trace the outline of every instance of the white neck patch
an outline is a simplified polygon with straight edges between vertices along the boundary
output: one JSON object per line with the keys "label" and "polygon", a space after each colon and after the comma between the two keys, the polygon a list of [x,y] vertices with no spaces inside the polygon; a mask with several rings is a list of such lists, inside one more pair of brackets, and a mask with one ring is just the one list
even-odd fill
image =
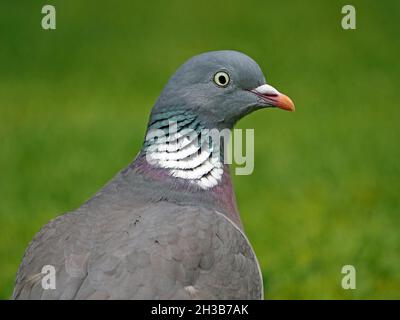
{"label": "white neck patch", "polygon": [[215,186],[221,181],[223,173],[223,166],[219,152],[213,153],[213,145],[209,146],[208,141],[201,142],[200,134],[193,130],[189,133],[183,129],[170,134],[162,131],[162,134],[156,135],[157,139],[153,143],[146,147],[146,158],[148,162],[157,167],[168,169],[170,175],[177,178],[188,180],[193,183],[204,189],[209,189]]}

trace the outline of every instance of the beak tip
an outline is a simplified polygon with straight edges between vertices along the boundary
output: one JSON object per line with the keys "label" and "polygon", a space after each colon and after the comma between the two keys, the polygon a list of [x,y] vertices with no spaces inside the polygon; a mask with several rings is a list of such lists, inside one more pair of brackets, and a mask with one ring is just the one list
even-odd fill
{"label": "beak tip", "polygon": [[292,100],[287,96],[283,94],[280,94],[277,101],[278,102],[276,106],[279,108],[292,112],[296,111],[295,110],[295,106]]}

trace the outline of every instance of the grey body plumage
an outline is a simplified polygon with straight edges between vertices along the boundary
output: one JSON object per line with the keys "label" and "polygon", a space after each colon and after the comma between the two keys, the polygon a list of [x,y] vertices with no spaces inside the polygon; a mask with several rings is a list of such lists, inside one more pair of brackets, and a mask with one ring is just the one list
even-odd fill
{"label": "grey body plumage", "polygon": [[[76,210],[57,217],[42,228],[29,245],[18,271],[13,295],[13,299],[261,299],[263,295],[262,277],[254,251],[244,233],[237,208],[227,165],[211,162],[207,166],[199,160],[192,167],[166,169],[162,161],[159,166],[147,163],[148,146],[145,142],[141,151],[133,162],[116,176],[93,197]],[[259,108],[276,106],[285,109],[293,110],[294,106],[288,98],[266,84],[260,68],[252,59],[241,53],[233,51],[217,51],[199,55],[189,60],[172,76],[153,108],[149,122],[149,128],[164,128],[169,120],[175,119],[180,127],[231,129],[241,117]],[[56,288],[44,290],[42,286],[42,268],[46,265],[54,266],[56,273]],[[218,71],[230,78],[214,79]],[[206,169],[197,171],[197,176],[192,173],[202,165]]]}

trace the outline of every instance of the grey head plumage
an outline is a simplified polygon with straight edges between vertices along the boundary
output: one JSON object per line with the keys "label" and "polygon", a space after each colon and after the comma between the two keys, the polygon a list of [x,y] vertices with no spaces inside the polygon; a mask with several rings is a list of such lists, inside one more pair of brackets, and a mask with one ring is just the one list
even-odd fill
{"label": "grey head plumage", "polygon": [[152,111],[152,117],[156,117],[160,113],[173,111],[174,109],[183,110],[191,114],[196,114],[206,126],[221,128],[231,128],[242,117],[260,108],[275,107],[293,111],[295,106],[290,99],[267,84],[263,72],[256,62],[245,54],[235,51],[226,50],[209,52],[198,55],[190,59],[180,67],[170,79],[158,99]]}
{"label": "grey head plumage", "polygon": [[[213,155],[214,145],[195,138],[206,129],[230,130],[240,118],[258,109],[272,107],[294,111],[293,101],[266,83],[263,73],[256,62],[244,54],[234,51],[214,51],[195,56],[180,67],[168,82],[152,109],[145,141],[136,159],[79,208],[58,217],[44,226],[29,244],[18,271],[13,295],[13,299],[263,299],[262,275],[254,252],[243,230],[227,165],[221,161],[221,154]],[[46,276],[42,271],[44,266],[54,267],[55,287],[48,291],[42,284]],[[156,139],[146,139],[155,129],[159,134]],[[171,122],[176,123],[176,131],[172,133],[169,128]]]}

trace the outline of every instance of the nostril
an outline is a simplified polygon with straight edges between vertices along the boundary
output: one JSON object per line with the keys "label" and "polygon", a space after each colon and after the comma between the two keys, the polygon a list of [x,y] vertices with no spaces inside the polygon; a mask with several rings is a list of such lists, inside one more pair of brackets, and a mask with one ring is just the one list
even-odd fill
{"label": "nostril", "polygon": [[279,95],[275,93],[270,93],[268,94],[263,94],[263,96],[270,97],[275,97]]}

